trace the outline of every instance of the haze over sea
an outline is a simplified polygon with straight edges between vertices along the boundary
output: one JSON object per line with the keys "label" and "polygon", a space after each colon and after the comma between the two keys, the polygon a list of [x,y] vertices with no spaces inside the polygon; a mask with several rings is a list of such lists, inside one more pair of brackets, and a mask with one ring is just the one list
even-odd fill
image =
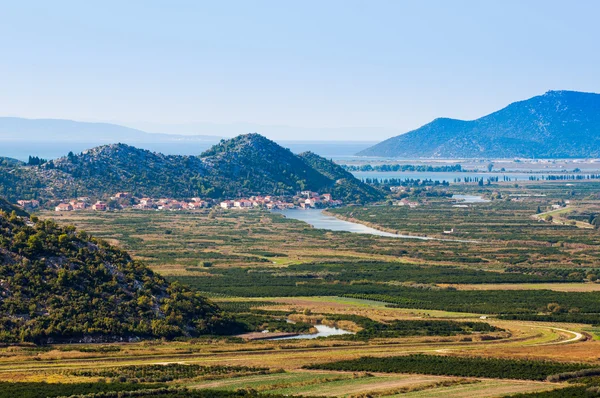
{"label": "haze over sea", "polygon": [[[36,156],[46,159],[55,159],[66,155],[70,151],[77,153],[97,146],[107,144],[104,142],[0,142],[0,156],[13,158],[25,161],[31,156]],[[311,151],[327,158],[342,158],[351,157],[356,153],[374,144],[372,141],[357,142],[323,141],[283,141],[279,143],[296,154],[306,151]],[[198,155],[218,142],[200,141],[187,141],[183,142],[161,143],[131,143],[133,146],[169,155]]]}

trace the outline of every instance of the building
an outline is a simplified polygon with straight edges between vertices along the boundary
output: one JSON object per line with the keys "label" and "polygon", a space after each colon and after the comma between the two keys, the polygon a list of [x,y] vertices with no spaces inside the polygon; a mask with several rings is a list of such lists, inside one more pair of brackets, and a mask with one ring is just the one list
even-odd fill
{"label": "building", "polygon": [[151,210],[154,208],[151,205],[137,204],[131,207],[135,208],[133,209],[146,210]]}
{"label": "building", "polygon": [[55,211],[59,212],[68,211],[72,211],[73,209],[72,205],[67,203],[61,203],[55,207]]}
{"label": "building", "polygon": [[208,207],[208,202],[201,200],[198,198],[193,198],[193,201],[188,203],[187,206],[188,209],[198,209],[206,207]]}
{"label": "building", "polygon": [[330,194],[323,194],[322,197],[324,201],[328,202],[332,201],[332,195]]}
{"label": "building", "polygon": [[309,198],[304,201],[305,204],[310,207],[314,207],[321,202],[320,201],[318,198]]}
{"label": "building", "polygon": [[141,199],[140,200],[140,204],[144,206],[148,206],[152,205],[152,201],[153,202],[151,198],[143,198]]}
{"label": "building", "polygon": [[311,191],[307,190],[303,191],[301,191],[301,196],[304,196],[308,198],[312,198],[319,197],[319,194],[316,192]]}
{"label": "building", "polygon": [[27,210],[32,209],[38,208],[40,204],[39,205],[39,201],[35,200],[21,200],[17,201],[17,204]]}
{"label": "building", "polygon": [[401,206],[408,206],[411,208],[413,208],[419,206],[419,203],[417,202],[410,201],[407,199],[402,199],[396,203],[396,205]]}
{"label": "building", "polygon": [[169,203],[158,207],[161,210],[180,210],[188,206],[184,202],[172,201]]}
{"label": "building", "polygon": [[252,201],[244,199],[241,199],[234,201],[234,207],[239,208],[248,208],[252,207]]}
{"label": "building", "polygon": [[120,192],[116,194],[115,194],[114,198],[119,199],[130,198],[133,196],[129,193],[125,192]]}
{"label": "building", "polygon": [[70,202],[70,203],[74,210],[83,210],[87,208],[88,207],[86,202],[74,200]]}
{"label": "building", "polygon": [[107,204],[101,201],[97,201],[93,206],[92,204],[92,209],[98,211],[105,211],[107,208]]}
{"label": "building", "polygon": [[229,209],[233,207],[233,202],[229,200],[227,200],[220,203],[220,207],[224,209]]}

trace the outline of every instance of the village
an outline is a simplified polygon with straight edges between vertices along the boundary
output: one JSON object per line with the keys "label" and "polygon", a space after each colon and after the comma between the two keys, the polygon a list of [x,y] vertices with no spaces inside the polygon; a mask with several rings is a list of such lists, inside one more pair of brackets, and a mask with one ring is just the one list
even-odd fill
{"label": "village", "polygon": [[[74,199],[67,199],[52,203],[44,207],[54,208],[55,212],[66,212],[83,210],[100,211],[113,211],[127,209],[165,211],[196,210],[215,207],[223,209],[243,209],[260,208],[272,210],[278,210],[298,208],[302,209],[336,207],[342,205],[342,201],[333,199],[331,194],[327,193],[322,194],[311,191],[303,191],[292,197],[274,196],[254,196],[220,201],[195,197],[188,200],[180,200],[169,198],[162,198],[156,199],[148,197],[139,198],[127,192],[120,192],[104,200],[93,200],[89,197],[81,197]],[[41,207],[39,200],[20,200],[16,203],[25,210],[32,211]]]}

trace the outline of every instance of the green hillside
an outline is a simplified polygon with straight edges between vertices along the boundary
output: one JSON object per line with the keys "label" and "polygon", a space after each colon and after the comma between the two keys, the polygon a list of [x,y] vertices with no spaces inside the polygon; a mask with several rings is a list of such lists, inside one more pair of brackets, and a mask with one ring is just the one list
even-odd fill
{"label": "green hillside", "polygon": [[68,341],[76,342],[125,341],[138,338],[192,336],[210,333],[227,333],[229,326],[218,308],[197,293],[175,284],[171,284],[145,266],[134,260],[126,253],[71,227],[60,227],[53,221],[23,218],[0,211],[0,342],[29,342],[42,343]]}
{"label": "green hillside", "polygon": [[292,195],[304,189],[323,192],[333,190],[334,196],[348,200],[364,202],[380,198],[381,194],[361,182],[335,164],[323,158],[315,159],[315,155],[299,156],[258,134],[247,134],[228,140],[224,140],[199,156],[169,156],[121,144],[105,145],[50,161],[40,166],[0,166],[0,194],[12,200],[34,198],[38,199],[67,198],[83,196],[103,197],[121,191],[127,191],[139,196],[186,198],[192,197],[231,198],[254,195]]}

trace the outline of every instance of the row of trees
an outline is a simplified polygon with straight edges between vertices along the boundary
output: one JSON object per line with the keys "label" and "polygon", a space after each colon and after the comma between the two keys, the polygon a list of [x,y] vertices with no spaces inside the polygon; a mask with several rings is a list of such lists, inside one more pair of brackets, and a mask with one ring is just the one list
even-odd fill
{"label": "row of trees", "polygon": [[405,356],[389,357],[363,357],[359,359],[312,365],[307,368],[311,369],[345,371],[354,371],[400,373],[413,373],[467,377],[479,377],[509,379],[544,380],[550,375],[567,372],[578,371],[591,367],[589,364],[577,363],[568,363],[532,360],[520,360],[474,357],[461,357],[414,354]]}
{"label": "row of trees", "polygon": [[373,165],[367,164],[365,165],[341,165],[346,170],[352,172],[368,172],[372,171],[381,172],[462,172],[463,170],[461,164],[437,166],[425,165],[416,165],[394,164]]}

